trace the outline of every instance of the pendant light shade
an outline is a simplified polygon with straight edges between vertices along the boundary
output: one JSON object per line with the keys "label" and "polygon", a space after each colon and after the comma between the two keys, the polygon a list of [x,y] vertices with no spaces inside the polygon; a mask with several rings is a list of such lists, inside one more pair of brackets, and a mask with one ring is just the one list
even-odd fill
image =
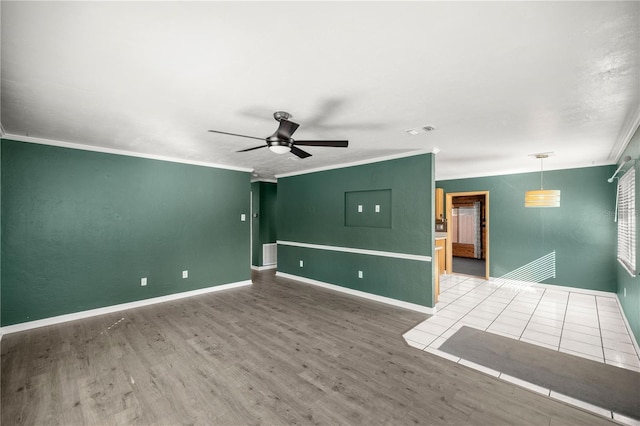
{"label": "pendant light shade", "polygon": [[543,159],[548,157],[550,153],[533,154],[541,160],[541,190],[534,190],[526,191],[525,196],[525,207],[560,207],[560,202],[561,190],[545,190],[543,187]]}
{"label": "pendant light shade", "polygon": [[525,192],[525,207],[560,207],[560,190],[543,190],[533,190]]}

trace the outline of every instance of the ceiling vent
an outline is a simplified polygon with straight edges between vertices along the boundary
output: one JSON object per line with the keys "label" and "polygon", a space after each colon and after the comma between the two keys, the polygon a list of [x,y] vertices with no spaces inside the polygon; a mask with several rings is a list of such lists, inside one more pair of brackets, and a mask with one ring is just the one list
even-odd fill
{"label": "ceiling vent", "polygon": [[435,130],[435,127],[431,125],[425,125],[423,126],[405,130],[408,134],[413,135],[417,135],[421,133],[426,133]]}

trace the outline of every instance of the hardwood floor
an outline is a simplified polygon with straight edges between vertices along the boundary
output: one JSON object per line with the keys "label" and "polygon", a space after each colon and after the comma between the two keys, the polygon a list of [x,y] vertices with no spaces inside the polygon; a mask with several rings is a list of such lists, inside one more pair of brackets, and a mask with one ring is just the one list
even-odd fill
{"label": "hardwood floor", "polygon": [[487,424],[608,424],[612,422],[406,345],[401,335],[428,316],[421,314],[275,277],[272,271],[254,273],[252,287],[240,288],[4,336],[1,343],[1,419],[3,425],[200,424],[245,425],[324,424],[328,425]]}

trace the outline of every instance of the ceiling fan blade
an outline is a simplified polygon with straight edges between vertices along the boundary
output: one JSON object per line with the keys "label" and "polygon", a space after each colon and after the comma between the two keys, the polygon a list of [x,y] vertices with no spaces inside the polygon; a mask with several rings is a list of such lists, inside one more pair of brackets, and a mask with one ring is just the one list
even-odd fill
{"label": "ceiling fan blade", "polygon": [[237,152],[245,152],[254,150],[267,147],[267,145],[262,145],[260,146],[259,146],[242,150],[236,151]]}
{"label": "ceiling fan blade", "polygon": [[305,141],[296,140],[295,143],[296,145],[311,146],[339,147],[348,147],[348,140],[303,140]]}
{"label": "ceiling fan blade", "polygon": [[299,124],[285,119],[281,119],[279,127],[275,135],[280,139],[289,140],[293,134],[299,126]]}
{"label": "ceiling fan blade", "polygon": [[311,154],[298,148],[294,145],[292,145],[291,148],[291,153],[292,153],[302,159],[306,158],[311,156]]}
{"label": "ceiling fan blade", "polygon": [[265,141],[265,138],[262,138],[244,135],[226,132],[219,131],[215,130],[208,130],[208,132],[210,132],[228,135],[254,139]]}

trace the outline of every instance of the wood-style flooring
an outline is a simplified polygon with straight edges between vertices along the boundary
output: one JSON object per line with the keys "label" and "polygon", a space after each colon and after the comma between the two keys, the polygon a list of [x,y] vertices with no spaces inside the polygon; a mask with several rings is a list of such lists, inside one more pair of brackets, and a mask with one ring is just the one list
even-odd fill
{"label": "wood-style flooring", "polygon": [[610,421],[406,345],[401,335],[428,316],[280,278],[269,271],[253,274],[254,285],[3,336],[1,343],[1,425],[95,425],[128,424],[283,425],[305,424],[345,425],[473,424],[598,425]]}

